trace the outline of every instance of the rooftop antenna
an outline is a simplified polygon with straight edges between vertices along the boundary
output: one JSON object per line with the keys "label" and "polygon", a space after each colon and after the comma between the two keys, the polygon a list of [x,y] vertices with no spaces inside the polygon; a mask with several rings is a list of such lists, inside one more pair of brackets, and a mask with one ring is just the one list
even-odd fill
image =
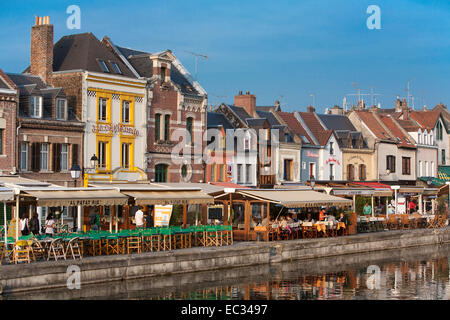
{"label": "rooftop antenna", "polygon": [[198,65],[198,58],[201,57],[205,59],[205,60],[208,59],[208,56],[193,52],[184,50],[186,52],[194,56],[195,56],[195,80],[197,80],[197,74],[198,72],[197,73]]}
{"label": "rooftop antenna", "polygon": [[412,98],[411,101],[412,101],[411,105],[413,110],[414,110],[414,96],[409,92],[411,91],[410,86],[410,81],[412,80],[408,80],[407,85],[406,92],[407,90],[407,104],[410,105],[410,97]]}
{"label": "rooftop antenna", "polygon": [[[371,89],[371,94],[370,92],[371,98],[371,106],[375,105],[376,104],[376,96],[381,95],[379,94],[375,94],[373,89],[377,87],[372,86],[370,87]],[[374,103],[375,101],[375,104]]]}
{"label": "rooftop antenna", "polygon": [[345,96],[344,95],[343,102],[343,106],[344,112],[347,112],[347,101]]}
{"label": "rooftop antenna", "polygon": [[356,106],[358,106],[358,105],[361,100],[361,96],[367,95],[371,95],[369,94],[365,94],[361,93],[361,90],[365,90],[360,88],[359,88],[356,82],[353,82],[352,85],[354,86],[357,91],[357,93],[355,94],[346,94],[346,96],[357,96],[358,101],[357,102]]}
{"label": "rooftop antenna", "polygon": [[217,107],[218,103],[218,99],[221,98],[225,99],[224,100],[228,97],[225,95],[215,95],[213,94],[212,96],[216,97],[216,101],[214,106]]}
{"label": "rooftop antenna", "polygon": [[309,95],[312,97],[313,101],[313,108],[315,108],[315,95],[316,94],[312,93]]}

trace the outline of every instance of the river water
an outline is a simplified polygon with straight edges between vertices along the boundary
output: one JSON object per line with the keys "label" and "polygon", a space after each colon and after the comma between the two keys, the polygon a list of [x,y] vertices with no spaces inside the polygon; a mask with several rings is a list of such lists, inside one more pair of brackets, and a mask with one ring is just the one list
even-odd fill
{"label": "river water", "polygon": [[23,294],[4,295],[3,299],[132,299],[166,300],[177,299],[200,300],[250,300],[254,299],[285,300],[325,299],[344,300],[360,299],[364,300],[383,299],[417,299],[450,300],[449,264],[450,260],[450,244],[438,246],[430,246],[333,257],[310,260],[300,260],[276,264],[237,268],[191,274],[153,277],[138,280],[117,282],[92,286],[82,286],[81,290],[65,290],[46,291]]}

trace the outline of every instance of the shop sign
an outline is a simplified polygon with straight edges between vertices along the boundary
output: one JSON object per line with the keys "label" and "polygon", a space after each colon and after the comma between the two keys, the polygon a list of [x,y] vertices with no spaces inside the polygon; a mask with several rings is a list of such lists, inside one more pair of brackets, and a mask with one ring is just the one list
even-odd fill
{"label": "shop sign", "polygon": [[340,161],[334,158],[328,158],[330,159],[326,160],[325,164],[333,163],[337,163],[335,164],[340,165]]}
{"label": "shop sign", "polygon": [[131,126],[125,125],[123,125],[119,123],[115,123],[111,124],[100,124],[92,125],[92,132],[95,133],[111,134],[112,133],[114,135],[118,133],[122,133],[123,134],[139,136],[139,131],[135,128]]}
{"label": "shop sign", "polygon": [[99,206],[100,204],[100,200],[91,199],[85,199],[83,200],[70,200],[68,204],[68,206],[80,206],[78,205],[85,206]]}
{"label": "shop sign", "polygon": [[333,190],[333,194],[336,195],[373,195],[373,190]]}
{"label": "shop sign", "polygon": [[172,210],[173,206],[171,205],[161,206],[163,205],[155,205],[154,218],[154,226],[156,227],[169,226],[170,218],[171,218]]}
{"label": "shop sign", "polygon": [[319,158],[319,155],[316,153],[310,152],[312,151],[307,151],[306,154],[307,157],[315,158]]}

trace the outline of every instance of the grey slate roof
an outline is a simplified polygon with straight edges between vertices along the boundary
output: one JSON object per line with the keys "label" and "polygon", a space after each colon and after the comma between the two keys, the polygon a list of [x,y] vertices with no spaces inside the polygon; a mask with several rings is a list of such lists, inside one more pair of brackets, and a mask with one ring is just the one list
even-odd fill
{"label": "grey slate roof", "polygon": [[324,123],[328,130],[341,130],[356,131],[355,127],[353,125],[347,116],[343,115],[325,114],[317,114],[321,121]]}
{"label": "grey slate roof", "polygon": [[229,121],[227,119],[222,113],[214,112],[207,112],[207,128],[216,128],[220,126],[222,126],[226,132],[227,129],[233,129],[233,127]]}
{"label": "grey slate roof", "polygon": [[23,74],[7,73],[7,76],[15,83],[17,87],[29,86],[32,85],[36,88],[39,89],[43,89],[48,87],[48,86],[43,80],[41,77],[27,74]]}
{"label": "grey slate roof", "polygon": [[247,125],[252,128],[262,128],[267,120],[268,119],[262,118],[248,118],[247,120],[246,118]]}
{"label": "grey slate roof", "polygon": [[9,89],[9,87],[0,77],[0,89]]}
{"label": "grey slate roof", "polygon": [[[139,74],[141,76],[149,78],[153,76],[153,66],[152,62],[149,57],[151,55],[155,53],[145,52],[122,47],[116,45],[116,47],[124,56],[131,64],[133,67]],[[183,94],[199,95],[199,93],[175,66],[172,63],[171,70],[171,80],[179,87]]]}
{"label": "grey slate roof", "polygon": [[248,114],[246,110],[242,107],[235,106],[233,105],[229,105],[229,108],[245,123],[246,123],[246,119],[253,118],[252,116]]}
{"label": "grey slate roof", "polygon": [[281,125],[280,123],[271,112],[265,111],[259,111],[257,109],[256,113],[262,118],[266,118],[269,122],[271,126],[277,126]]}
{"label": "grey slate roof", "polygon": [[95,72],[105,73],[101,67],[98,60],[100,59],[104,61],[110,71],[109,74],[117,74],[112,66],[111,62],[114,62],[118,65],[122,75],[135,78],[135,77],[131,70],[111,51],[91,33],[81,33],[62,37],[54,46],[54,55],[53,70],[54,72],[72,70],[85,70]]}

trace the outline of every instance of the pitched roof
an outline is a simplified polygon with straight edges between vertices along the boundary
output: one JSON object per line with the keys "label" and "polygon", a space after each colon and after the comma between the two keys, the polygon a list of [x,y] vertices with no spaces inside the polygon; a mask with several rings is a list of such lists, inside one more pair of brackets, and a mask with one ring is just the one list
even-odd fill
{"label": "pitched roof", "polygon": [[273,112],[257,110],[256,113],[257,113],[259,117],[267,119],[270,125],[273,126],[278,126],[282,125],[280,123],[272,113]]}
{"label": "pitched roof", "polygon": [[[115,48],[116,47],[119,51],[130,63],[133,67],[139,74],[141,76],[149,78],[153,77],[153,62],[149,57],[153,54],[159,54],[157,53],[151,53],[118,46],[116,44]],[[201,95],[201,94],[195,87],[183,74],[175,64],[172,64],[170,77],[173,82],[179,87],[183,94]]]}
{"label": "pitched roof", "polygon": [[408,120],[396,119],[397,123],[404,129],[409,132],[415,132],[422,128],[421,127],[416,121],[412,120]]}
{"label": "pitched roof", "polygon": [[245,109],[245,108],[232,105],[229,105],[229,107],[239,118],[239,119],[245,123],[246,123],[246,119],[253,118],[252,116],[248,114],[248,113]]}
{"label": "pitched roof", "polygon": [[394,140],[394,139],[386,130],[380,123],[376,116],[371,112],[367,111],[355,111],[358,116],[361,120],[370,130],[375,136],[377,138],[383,140]]}
{"label": "pitched roof", "polygon": [[343,115],[327,114],[317,114],[320,119],[329,130],[341,130],[356,131],[355,127],[353,125],[347,116]]}
{"label": "pitched roof", "polygon": [[411,111],[410,113],[410,117],[412,118],[425,128],[429,130],[433,129],[435,127],[436,123],[438,120],[440,115],[440,111],[438,110],[428,110],[424,111]]}
{"label": "pitched roof", "polygon": [[207,112],[207,127],[210,128],[216,128],[220,126],[222,126],[224,130],[231,129],[233,129],[233,127],[226,117],[222,113],[214,112]]}
{"label": "pitched roof", "polygon": [[299,113],[303,120],[317,140],[321,146],[325,146],[327,143],[330,137],[333,133],[333,130],[328,130],[324,128],[321,124],[319,120],[314,112],[299,112]]}
{"label": "pitched roof", "polygon": [[412,140],[405,134],[404,133],[396,122],[391,116],[384,115],[380,115],[380,118],[383,123],[389,130],[394,136],[396,141],[399,146],[411,148],[415,148],[415,146]]}
{"label": "pitched roof", "polygon": [[[302,140],[303,144],[308,144],[315,145],[314,141],[313,140],[309,135],[305,129],[295,117],[293,113],[284,112],[278,111],[277,114],[293,132],[299,136]],[[306,138],[309,142],[310,143],[305,143],[304,138],[303,140],[302,136]]]}
{"label": "pitched roof", "polygon": [[7,75],[14,83],[17,87],[31,86],[32,85],[38,89],[43,89],[49,87],[40,76],[38,76],[27,74],[23,74],[7,73]]}
{"label": "pitched roof", "polygon": [[81,33],[62,37],[54,46],[54,52],[53,71],[84,70],[95,72],[106,73],[101,66],[99,60],[103,60],[107,66],[110,72],[107,74],[117,74],[111,63],[112,62],[116,63],[121,71],[121,75],[136,78],[132,71],[110,50],[91,33]]}

